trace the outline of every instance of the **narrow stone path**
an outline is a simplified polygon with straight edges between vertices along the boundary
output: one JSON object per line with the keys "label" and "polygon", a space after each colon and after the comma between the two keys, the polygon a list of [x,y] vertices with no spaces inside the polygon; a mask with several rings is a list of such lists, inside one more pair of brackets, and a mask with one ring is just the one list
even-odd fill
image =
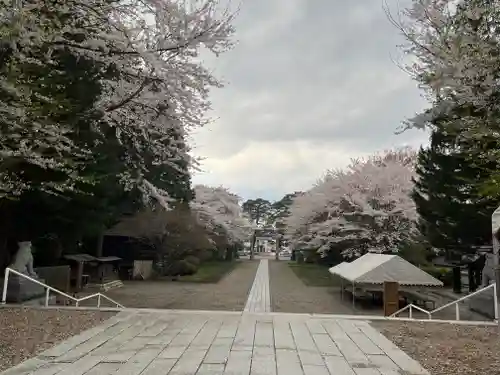
{"label": "narrow stone path", "polygon": [[268,259],[262,259],[259,264],[252,287],[249,294],[244,310],[246,312],[270,312],[271,310],[270,296],[269,281],[269,264]]}
{"label": "narrow stone path", "polygon": [[262,314],[227,312],[161,311],[154,312],[137,310],[123,312],[94,328],[63,342],[33,358],[1,374],[3,375],[105,375],[109,374],[136,375],[327,375],[396,375],[401,374],[428,375],[427,371],[374,328],[367,321],[342,319],[320,316],[284,314]]}

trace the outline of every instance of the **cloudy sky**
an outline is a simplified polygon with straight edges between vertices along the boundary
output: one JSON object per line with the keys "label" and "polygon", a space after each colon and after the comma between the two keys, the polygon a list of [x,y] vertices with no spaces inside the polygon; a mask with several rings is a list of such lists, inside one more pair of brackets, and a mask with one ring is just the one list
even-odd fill
{"label": "cloudy sky", "polygon": [[[260,197],[275,200],[290,192],[308,189],[326,169],[346,166],[351,158],[402,145],[418,146],[426,141],[427,135],[419,130],[395,135],[402,121],[424,108],[426,104],[415,84],[393,61],[401,61],[401,53],[396,46],[403,41],[398,31],[387,19],[381,0],[243,0],[235,25],[238,43],[234,50],[207,62],[217,76],[227,82],[226,87],[212,92],[214,123],[193,135],[194,153],[205,158],[202,172],[194,175],[194,182],[217,186],[222,184],[245,199]],[[386,0],[393,12],[408,4],[409,0]]]}

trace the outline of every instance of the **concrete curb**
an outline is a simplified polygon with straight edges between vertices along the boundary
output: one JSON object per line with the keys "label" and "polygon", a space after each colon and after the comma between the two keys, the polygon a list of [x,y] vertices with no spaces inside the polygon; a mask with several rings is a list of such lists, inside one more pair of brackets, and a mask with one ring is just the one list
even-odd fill
{"label": "concrete curb", "polygon": [[0,305],[0,308],[15,308],[38,309],[42,310],[51,309],[56,310],[91,311],[122,312],[153,313],[182,315],[186,314],[197,315],[208,315],[249,316],[262,316],[298,318],[329,319],[361,320],[370,321],[401,322],[420,322],[436,324],[448,324],[478,326],[497,326],[499,323],[492,321],[468,321],[416,319],[402,318],[390,318],[381,316],[361,315],[320,314],[289,313],[271,312],[265,312],[261,313],[255,312],[231,311],[203,310],[177,310],[161,309],[139,308],[126,308],[122,309],[118,308],[104,307],[100,308],[94,307],[51,306],[47,307],[41,306],[28,306],[9,304],[4,305]]}

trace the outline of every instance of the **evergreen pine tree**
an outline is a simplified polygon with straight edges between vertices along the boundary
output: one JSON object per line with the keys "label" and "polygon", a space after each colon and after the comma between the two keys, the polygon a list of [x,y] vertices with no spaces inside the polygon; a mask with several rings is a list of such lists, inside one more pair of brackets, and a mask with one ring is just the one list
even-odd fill
{"label": "evergreen pine tree", "polygon": [[[470,157],[469,152],[471,145],[464,141],[459,140],[455,135],[445,131],[441,125],[444,120],[449,123],[450,119],[443,119],[437,121],[431,135],[429,148],[420,148],[416,169],[417,177],[412,195],[420,217],[420,229],[432,246],[436,248],[466,252],[470,251],[472,246],[484,245],[491,242],[491,214],[498,205],[497,200],[480,193],[480,189],[484,182],[490,178],[492,164],[483,162],[473,162]],[[494,147],[497,143],[493,140],[487,146]]]}

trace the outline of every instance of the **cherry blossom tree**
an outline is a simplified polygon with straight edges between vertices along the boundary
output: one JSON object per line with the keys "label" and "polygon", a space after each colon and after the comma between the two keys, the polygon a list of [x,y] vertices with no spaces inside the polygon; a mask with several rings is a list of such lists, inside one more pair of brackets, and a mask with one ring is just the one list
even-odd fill
{"label": "cherry blossom tree", "polygon": [[[500,10],[497,3],[478,0],[459,1],[455,0],[413,0],[412,5],[402,12],[398,18],[391,17],[392,22],[404,33],[407,43],[401,47],[411,58],[411,62],[406,69],[428,94],[435,105],[433,109],[409,122],[408,126],[421,127],[430,125],[429,118],[438,114],[446,113],[457,106],[465,105],[477,110],[481,109],[496,116],[499,106],[496,100],[500,65],[497,52],[499,47],[497,32]],[[490,127],[491,123],[482,126]],[[462,126],[467,127],[465,121]]]}
{"label": "cherry blossom tree", "polygon": [[340,251],[345,256],[358,256],[367,251],[379,252],[396,250],[400,244],[411,238],[415,230],[416,210],[410,195],[413,186],[414,168],[416,153],[407,147],[371,156],[365,159],[353,160],[345,170],[328,171],[324,177],[310,190],[294,199],[290,209],[290,215],[286,220],[287,228],[286,237],[298,248],[317,249],[324,254],[329,251]]}
{"label": "cherry blossom tree", "polygon": [[243,242],[249,239],[252,234],[253,226],[248,217],[244,215],[242,208],[240,204],[241,199],[236,195],[230,192],[225,187],[211,187],[203,185],[197,185],[194,187],[195,197],[191,203],[191,207],[196,213],[199,220],[204,223],[207,229],[213,232],[222,233],[227,237],[229,243],[234,243]]}
{"label": "cherry blossom tree", "polygon": [[[430,127],[439,119],[447,134],[456,136],[460,142],[468,142],[470,159],[499,160],[498,148],[491,149],[483,147],[485,143],[498,138],[500,133],[500,114],[499,89],[500,67],[498,30],[500,26],[500,8],[497,2],[477,0],[413,0],[411,5],[396,17],[389,16],[406,38],[406,42],[402,47],[404,52],[410,59],[406,69],[426,92],[433,107],[405,122],[405,128],[421,128]],[[493,173],[494,185],[499,186],[497,173]]]}
{"label": "cherry blossom tree", "polygon": [[[221,87],[221,83],[201,64],[199,54],[202,49],[218,54],[231,47],[232,15],[218,6],[217,0],[211,0],[186,2],[173,0],[140,0],[120,1],[98,0],[24,0],[20,2],[0,1],[0,47],[3,52],[0,58],[0,115],[2,119],[0,138],[0,159],[5,167],[10,161],[21,159],[32,165],[63,175],[51,188],[60,191],[73,189],[76,182],[81,182],[80,167],[92,158],[92,142],[104,142],[97,137],[90,143],[75,142],[75,128],[53,114],[68,111],[75,104],[61,97],[62,88],[58,80],[67,74],[60,66],[61,54],[68,54],[91,62],[93,73],[100,85],[100,93],[93,106],[80,115],[91,120],[91,130],[96,134],[112,135],[124,148],[121,158],[126,167],[121,175],[125,188],[137,187],[147,195],[166,198],[167,194],[148,182],[144,177],[150,165],[167,165],[176,169],[179,159],[194,164],[183,141],[188,131],[206,124],[205,112],[211,106],[208,97],[210,87]],[[31,188],[29,181],[23,180],[21,174],[7,173],[4,167],[0,177],[0,196],[9,197]],[[45,78],[36,75],[37,67],[50,72]]]}

